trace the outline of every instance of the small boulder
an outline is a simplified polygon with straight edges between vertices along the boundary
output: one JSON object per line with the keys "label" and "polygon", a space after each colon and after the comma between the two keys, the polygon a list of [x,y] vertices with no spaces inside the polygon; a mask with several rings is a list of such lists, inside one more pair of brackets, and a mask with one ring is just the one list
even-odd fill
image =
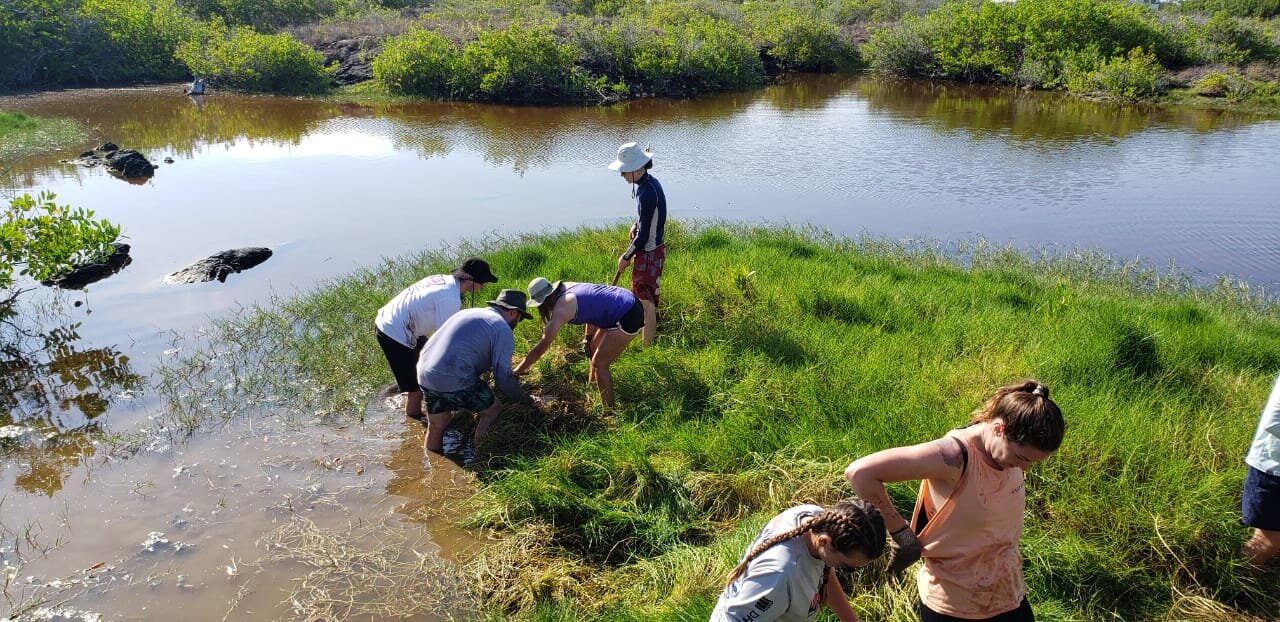
{"label": "small boulder", "polygon": [[264,262],[272,255],[271,249],[263,247],[249,247],[223,251],[195,263],[165,277],[165,283],[196,283],[216,280],[224,283],[228,275],[246,270]]}
{"label": "small boulder", "polygon": [[104,279],[117,273],[132,262],[129,244],[116,242],[112,244],[114,251],[103,261],[80,265],[75,267],[68,273],[41,282],[47,286],[53,286],[65,289],[80,289],[90,284]]}
{"label": "small boulder", "polygon": [[118,150],[108,154],[106,159],[111,168],[125,178],[138,178],[151,177],[154,173],[156,167],[141,154],[134,150]]}

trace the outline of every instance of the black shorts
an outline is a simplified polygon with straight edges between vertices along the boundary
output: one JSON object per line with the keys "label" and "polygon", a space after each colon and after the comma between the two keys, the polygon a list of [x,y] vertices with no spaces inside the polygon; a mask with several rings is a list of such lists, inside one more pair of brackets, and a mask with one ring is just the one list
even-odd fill
{"label": "black shorts", "polygon": [[1241,521],[1244,525],[1267,531],[1280,531],[1280,476],[1272,475],[1250,466],[1247,473],[1243,489]]}
{"label": "black shorts", "polygon": [[629,335],[635,335],[641,331],[645,322],[643,306],[638,299],[629,310],[623,315],[615,326],[607,327],[608,330],[618,329]]}
{"label": "black shorts", "polygon": [[417,379],[416,366],[419,354],[427,341],[427,337],[419,337],[414,348],[408,348],[386,335],[382,331],[375,328],[378,342],[381,347],[395,378],[398,387],[401,392],[415,392],[420,390]]}
{"label": "black shorts", "polygon": [[[982,619],[986,622],[1034,622],[1035,618],[1028,600],[1024,597],[1018,608],[993,617]],[[928,608],[923,602],[918,602],[918,612],[922,622],[975,622],[972,620],[959,618],[938,613]]]}

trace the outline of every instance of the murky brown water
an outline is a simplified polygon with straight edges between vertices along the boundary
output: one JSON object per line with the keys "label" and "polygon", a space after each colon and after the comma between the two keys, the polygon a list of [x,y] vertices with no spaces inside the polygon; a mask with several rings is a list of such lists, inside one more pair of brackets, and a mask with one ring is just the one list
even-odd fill
{"label": "murky brown water", "polygon": [[[998,242],[1065,248],[1084,245],[1163,266],[1171,261],[1202,280],[1224,272],[1273,289],[1280,281],[1280,123],[1215,112],[1127,107],[1017,91],[852,77],[805,77],[762,90],[700,100],[641,102],[618,108],[519,108],[442,103],[360,105],[215,93],[199,103],[170,88],[71,91],[0,99],[0,108],[80,119],[95,131],[93,143],[0,166],[13,190],[48,189],[123,226],[133,247],[133,265],[82,294],[53,297],[34,291],[17,320],[30,331],[1,356],[0,427],[21,438],[0,441],[0,527],[6,530],[0,564],[24,563],[9,591],[15,606],[32,595],[127,619],[291,617],[298,585],[324,583],[306,559],[273,559],[272,541],[307,523],[330,539],[367,540],[373,523],[382,540],[430,556],[470,544],[465,535],[449,529],[448,502],[466,494],[470,478],[450,463],[424,463],[416,432],[375,398],[366,425],[342,429],[316,422],[241,421],[174,447],[154,442],[118,457],[118,436],[150,427],[159,408],[148,379],[156,363],[182,354],[188,336],[227,310],[301,290],[358,266],[458,239],[620,221],[632,212],[628,187],[604,167],[619,143],[631,138],[652,144],[674,217],[812,223],[839,233],[954,239],[982,235]],[[57,162],[106,139],[173,162],[140,186]],[[276,250],[269,262],[220,283],[166,286],[163,276],[214,251],[264,245]],[[143,548],[152,531],[169,543]]]}

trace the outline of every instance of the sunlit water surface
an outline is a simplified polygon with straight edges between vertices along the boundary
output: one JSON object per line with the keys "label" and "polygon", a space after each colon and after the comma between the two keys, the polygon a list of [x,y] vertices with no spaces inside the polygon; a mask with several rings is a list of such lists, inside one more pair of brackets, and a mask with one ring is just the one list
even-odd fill
{"label": "sunlit water surface", "polygon": [[[360,518],[389,522],[388,538],[422,534],[423,511],[467,486],[465,473],[423,460],[415,433],[375,397],[365,427],[343,428],[317,423],[239,423],[176,446],[153,444],[131,457],[97,455],[102,435],[146,428],[160,408],[148,378],[158,362],[181,355],[187,338],[217,316],[276,294],[292,294],[365,265],[458,240],[620,222],[634,212],[627,184],[605,168],[619,143],[633,139],[651,145],[673,218],[809,224],[839,233],[950,241],[983,236],[995,242],[1061,250],[1084,246],[1163,267],[1171,263],[1205,284],[1223,273],[1273,289],[1280,280],[1280,122],[1206,111],[1137,108],[1017,91],[850,77],[804,77],[762,90],[691,101],[650,101],[614,108],[522,108],[443,103],[360,105],[215,93],[198,102],[171,88],[73,91],[0,99],[0,108],[80,119],[101,139],[139,150],[161,165],[153,179],[136,185],[93,170],[58,163],[95,144],[1,165],[11,191],[53,190],[61,202],[89,208],[125,228],[135,261],[121,273],[80,293],[51,301],[39,291],[24,325],[38,327],[5,365],[6,389],[0,421],[37,429],[37,450],[7,447],[0,476],[4,529],[20,543],[0,547],[0,559],[33,578],[18,590],[128,619],[182,618],[196,607],[209,619],[290,616],[287,593],[305,576],[305,564],[242,565],[269,554],[260,538],[301,514],[335,531]],[[166,285],[163,276],[215,251],[265,245],[276,253],[268,262],[218,284]],[[428,536],[449,551],[467,539],[428,520]],[[170,547],[148,552],[141,545],[152,531],[165,533]],[[611,266],[583,266],[582,279],[605,279]],[[47,587],[57,578],[82,579],[80,586]]]}

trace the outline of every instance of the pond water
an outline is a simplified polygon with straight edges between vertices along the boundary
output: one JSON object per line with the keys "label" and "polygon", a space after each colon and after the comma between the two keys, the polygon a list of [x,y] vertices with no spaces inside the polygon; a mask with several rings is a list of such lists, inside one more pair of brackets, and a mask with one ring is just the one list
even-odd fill
{"label": "pond water", "polygon": [[[21,570],[10,592],[133,619],[161,619],[199,607],[229,618],[295,616],[289,593],[315,570],[304,560],[271,558],[271,540],[302,517],[324,533],[369,538],[351,526],[365,520],[379,525],[382,540],[407,539],[404,548],[425,554],[464,547],[469,540],[429,510],[466,489],[470,476],[450,464],[424,461],[415,435],[380,398],[372,398],[367,424],[350,429],[314,422],[241,422],[177,445],[150,444],[126,457],[99,451],[103,439],[149,426],[162,406],[150,388],[156,364],[181,354],[187,339],[214,318],[239,307],[300,291],[364,265],[448,242],[623,221],[633,212],[628,186],[606,167],[619,143],[632,138],[652,146],[674,218],[814,224],[840,234],[955,240],[983,236],[995,242],[1063,250],[1083,246],[1162,267],[1172,263],[1204,283],[1225,274],[1274,290],[1280,280],[1280,122],[1209,111],[1132,107],[1012,90],[847,76],[793,78],[765,89],[690,101],[646,101],[613,108],[523,108],[451,103],[359,104],[215,93],[197,102],[174,86],[0,96],[0,109],[79,119],[94,131],[91,143],[1,165],[7,192],[43,189],[123,226],[135,260],[122,272],[79,293],[55,296],[33,291],[18,323],[28,330],[4,356],[0,422],[28,429],[23,440],[0,445],[0,525],[11,544],[0,545],[0,562]],[[247,246],[269,246],[276,253],[266,263],[219,283],[169,285],[163,276],[216,251]],[[141,151],[156,162],[171,156],[146,183],[130,184],[97,170],[59,163],[104,140]],[[152,531],[164,533],[168,545],[144,549]],[[607,279],[612,266],[598,266],[581,277]],[[424,611],[463,604],[419,603]]]}

